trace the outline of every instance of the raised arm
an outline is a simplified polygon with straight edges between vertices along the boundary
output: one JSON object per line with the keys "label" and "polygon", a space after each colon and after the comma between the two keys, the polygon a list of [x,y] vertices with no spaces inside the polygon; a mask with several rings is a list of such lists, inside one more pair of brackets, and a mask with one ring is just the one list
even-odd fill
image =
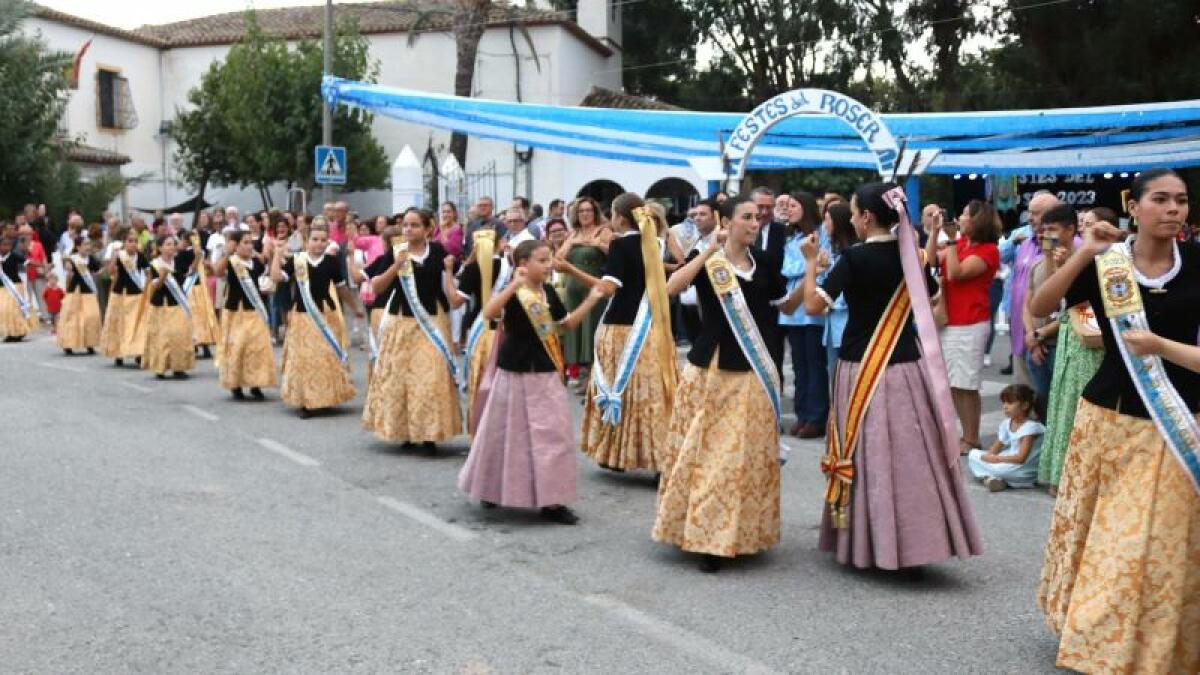
{"label": "raised arm", "polygon": [[559,325],[568,330],[572,330],[579,326],[592,310],[598,302],[605,297],[598,287],[592,287],[591,291],[577,307],[559,322]]}
{"label": "raised arm", "polygon": [[1027,306],[1034,317],[1046,317],[1058,309],[1068,290],[1082,272],[1089,267],[1095,257],[1120,239],[1122,233],[1119,229],[1106,222],[1100,222],[1083,232],[1083,242],[1063,265],[1041,284]]}
{"label": "raised arm", "polygon": [[484,319],[497,320],[501,318],[505,306],[520,286],[524,284],[527,272],[525,268],[519,267],[514,270],[510,283],[505,288],[491,296],[482,311]]}

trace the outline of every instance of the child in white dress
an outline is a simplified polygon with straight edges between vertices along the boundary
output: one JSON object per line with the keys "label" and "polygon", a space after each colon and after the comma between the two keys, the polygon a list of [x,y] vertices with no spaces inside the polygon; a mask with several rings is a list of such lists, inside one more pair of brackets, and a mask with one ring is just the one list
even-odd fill
{"label": "child in white dress", "polygon": [[1035,486],[1042,442],[1046,429],[1041,423],[1031,419],[1035,395],[1030,387],[1016,383],[1005,388],[1000,395],[1003,410],[1006,418],[1000,425],[997,439],[986,453],[980,449],[972,449],[968,456],[968,468],[990,491],[997,492],[1008,488],[1029,488]]}

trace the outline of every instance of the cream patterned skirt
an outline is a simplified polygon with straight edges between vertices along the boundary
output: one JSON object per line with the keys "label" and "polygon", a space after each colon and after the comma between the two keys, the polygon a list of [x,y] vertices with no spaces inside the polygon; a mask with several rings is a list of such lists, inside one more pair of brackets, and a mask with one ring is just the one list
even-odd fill
{"label": "cream patterned skirt", "polygon": [[227,389],[246,387],[258,388],[277,386],[277,376],[269,328],[254,309],[226,310],[221,316],[222,334],[218,363],[218,367],[221,387]]}
{"label": "cream patterned skirt", "polygon": [[109,296],[100,339],[102,355],[111,358],[124,358],[141,356],[144,349],[145,339],[144,321],[138,322],[137,315],[143,296],[139,294],[120,294],[114,293]]}
{"label": "cream patterned skirt", "polygon": [[192,337],[192,325],[184,309],[177,306],[167,306],[157,307],[149,304],[146,311],[145,328],[145,346],[142,362],[142,368],[161,375],[168,371],[187,372],[195,366],[195,353]]}
{"label": "cream patterned skirt", "polygon": [[[314,323],[306,313],[293,311],[288,318],[288,329],[282,357],[281,399],[288,405],[310,409],[319,409],[335,406],[353,399],[356,393],[347,368],[343,366]],[[339,311],[328,309],[321,312],[343,350],[347,349],[343,319]]]}
{"label": "cream patterned skirt", "polygon": [[[456,384],[442,355],[422,331],[415,317],[392,316],[384,327],[379,356],[375,366],[363,413],[363,427],[384,441],[435,442],[448,440],[462,433],[462,417]],[[431,318],[449,346],[449,315],[443,313]]]}
{"label": "cream patterned skirt", "polygon": [[98,301],[94,294],[75,292],[64,297],[57,327],[57,343],[61,349],[79,349],[94,348],[100,345],[101,317]]}

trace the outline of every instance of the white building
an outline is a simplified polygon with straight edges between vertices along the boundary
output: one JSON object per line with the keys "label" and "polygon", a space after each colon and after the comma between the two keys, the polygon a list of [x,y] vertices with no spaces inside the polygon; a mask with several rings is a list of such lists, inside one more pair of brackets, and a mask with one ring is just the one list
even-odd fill
{"label": "white building", "polygon": [[[171,206],[195,196],[190,186],[180,185],[172,168],[173,144],[167,133],[170,121],[213,61],[222,59],[245,31],[242,13],[224,14],[127,31],[38,6],[24,25],[27,33],[39,33],[50,48],[76,53],[91,39],[81,63],[79,85],[73,93],[60,131],[85,143],[75,157],[97,168],[119,164],[124,176],[141,178],[113,206],[120,211]],[[512,101],[524,102],[577,106],[585,97],[606,100],[621,96],[603,93],[621,88],[620,0],[580,0],[577,21],[552,11],[496,8],[479,45],[473,96]],[[678,167],[619,164],[537,150],[531,157],[506,143],[471,138],[466,171],[475,178],[471,193],[494,195],[502,204],[514,194],[529,195],[534,203],[573,197],[595,179],[616,179],[624,189],[645,192],[661,179],[673,176],[703,192],[699,176]],[[336,5],[338,16],[353,15],[370,43],[371,57],[380,63],[380,84],[430,92],[453,94],[455,51],[448,15],[425,25],[411,45],[408,32],[418,14],[408,4],[382,2]],[[449,133],[376,116],[373,132],[392,159],[408,144],[420,158],[431,145],[440,158],[447,153]],[[321,5],[257,11],[258,20],[265,32],[295,41],[320,38],[324,15]],[[205,198],[212,203],[258,209],[263,205],[256,190],[210,187]],[[348,194],[343,197],[364,215],[390,211],[391,197],[387,191]],[[537,58],[521,35],[510,41],[514,15],[527,27]],[[271,192],[276,205],[286,204],[286,193],[281,185]]]}

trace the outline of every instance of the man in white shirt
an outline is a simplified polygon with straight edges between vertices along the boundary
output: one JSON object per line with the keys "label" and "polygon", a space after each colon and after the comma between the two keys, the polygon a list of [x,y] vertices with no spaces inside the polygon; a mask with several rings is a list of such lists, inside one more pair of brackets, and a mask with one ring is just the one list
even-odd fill
{"label": "man in white shirt", "polygon": [[515,207],[509,209],[505,212],[503,222],[507,230],[502,234],[502,240],[505,250],[512,251],[522,242],[536,239],[527,226],[526,216],[521,208]]}

